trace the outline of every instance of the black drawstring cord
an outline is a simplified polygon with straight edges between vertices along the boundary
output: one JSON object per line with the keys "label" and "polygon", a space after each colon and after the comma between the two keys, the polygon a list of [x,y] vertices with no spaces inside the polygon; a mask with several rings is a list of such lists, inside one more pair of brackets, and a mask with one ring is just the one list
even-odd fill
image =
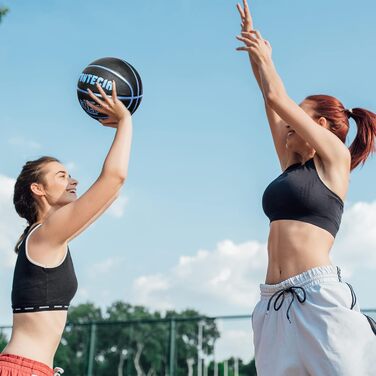
{"label": "black drawstring cord", "polygon": [[[276,312],[277,311],[281,308],[285,298],[285,293],[291,293],[292,295],[292,299],[288,307],[286,316],[290,323],[291,323],[291,321],[289,315],[289,311],[291,307],[291,306],[295,299],[295,295],[300,303],[304,303],[306,299],[306,292],[304,288],[297,286],[292,286],[290,287],[285,289],[279,290],[274,293],[269,300],[267,308],[267,314],[269,311],[271,302],[274,296],[278,295],[277,296],[274,302],[273,306]],[[294,290],[298,290],[299,288],[302,292],[304,297],[302,297]],[[278,302],[281,298],[280,304],[278,304]]]}

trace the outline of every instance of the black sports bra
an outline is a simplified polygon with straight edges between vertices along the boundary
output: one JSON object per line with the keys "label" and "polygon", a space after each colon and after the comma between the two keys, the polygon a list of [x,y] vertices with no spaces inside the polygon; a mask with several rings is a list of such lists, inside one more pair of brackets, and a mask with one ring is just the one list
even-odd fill
{"label": "black sports bra", "polygon": [[290,166],[279,176],[268,185],[263,195],[262,202],[264,212],[269,218],[271,222],[282,219],[303,221],[315,225],[328,231],[335,237],[339,229],[344,205],[342,199],[325,185],[318,175],[313,158],[303,165],[297,163]]}
{"label": "black sports bra", "polygon": [[67,310],[71,301],[77,290],[78,285],[70,253],[69,248],[63,261],[57,267],[46,267],[37,263],[29,258],[27,251],[27,242],[28,238],[33,231],[41,225],[40,223],[30,231],[20,245],[14,272],[12,294],[12,303],[13,313],[42,311],[55,310]]}

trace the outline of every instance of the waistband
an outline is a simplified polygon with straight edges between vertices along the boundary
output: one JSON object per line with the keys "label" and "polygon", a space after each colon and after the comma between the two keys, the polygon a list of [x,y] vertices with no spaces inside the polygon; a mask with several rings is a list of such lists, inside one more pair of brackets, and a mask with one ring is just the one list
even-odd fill
{"label": "waistband", "polygon": [[18,355],[8,354],[0,354],[0,371],[2,366],[11,368],[12,369],[26,373],[30,373],[30,375],[35,376],[54,376],[54,370],[47,365],[41,362],[26,358]]}
{"label": "waistband", "polygon": [[295,276],[289,278],[277,284],[260,284],[261,297],[267,297],[272,295],[278,291],[286,289],[292,286],[297,286],[306,288],[323,282],[336,282],[341,281],[340,268],[336,266],[332,265],[326,265],[313,268]]}

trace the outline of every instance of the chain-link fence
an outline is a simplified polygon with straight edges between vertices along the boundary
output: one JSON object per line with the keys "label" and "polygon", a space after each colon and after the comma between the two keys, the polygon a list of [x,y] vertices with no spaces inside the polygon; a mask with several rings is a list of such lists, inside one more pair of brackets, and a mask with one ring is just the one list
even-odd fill
{"label": "chain-link fence", "polygon": [[[67,324],[55,358],[55,365],[65,368],[65,374],[72,376],[117,376],[184,376],[244,376],[256,375],[253,354],[251,319],[250,315],[207,317],[203,316],[193,317],[172,317],[156,319],[144,319],[117,321],[104,320],[80,323],[71,322]],[[0,332],[5,347],[5,341],[10,338],[11,327],[2,326]],[[362,311],[376,320],[376,308]]]}

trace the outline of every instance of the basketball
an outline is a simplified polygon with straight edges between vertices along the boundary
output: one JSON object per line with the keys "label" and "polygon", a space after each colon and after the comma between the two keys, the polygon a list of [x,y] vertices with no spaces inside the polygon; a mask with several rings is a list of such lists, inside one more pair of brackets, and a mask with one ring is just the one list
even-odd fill
{"label": "basketball", "polygon": [[108,96],[111,96],[112,90],[112,80],[116,82],[117,97],[133,115],[141,103],[143,93],[142,86],[142,82],[140,76],[134,67],[126,61],[117,58],[109,57],[105,57],[94,61],[87,66],[80,75],[77,84],[77,95],[81,106],[88,115],[97,120],[106,119],[107,115],[99,113],[87,105],[86,100],[95,105],[95,103],[88,93],[87,89],[90,89],[97,97],[102,98],[97,88],[96,83],[100,85]]}

